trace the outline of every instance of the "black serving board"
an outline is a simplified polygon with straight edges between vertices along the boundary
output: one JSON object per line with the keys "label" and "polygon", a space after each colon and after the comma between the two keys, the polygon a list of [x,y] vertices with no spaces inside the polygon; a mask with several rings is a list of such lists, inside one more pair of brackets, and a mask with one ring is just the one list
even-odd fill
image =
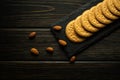
{"label": "black serving board", "polygon": [[[97,4],[102,1],[104,0],[94,0],[90,1],[90,2],[86,4],[74,11],[70,14],[67,16],[66,16],[58,21],[52,24],[51,27],[51,31],[56,39],[58,43],[59,38],[60,39],[67,41],[67,46],[64,47],[60,46],[63,51],[64,51],[65,55],[69,58],[74,55],[80,54],[80,53],[95,43],[100,40],[107,36],[115,30],[119,28],[120,26],[120,19],[116,20],[112,23],[108,25],[104,28],[97,32],[92,36],[86,39],[84,42],[80,43],[74,43],[69,40],[66,36],[65,33],[65,29],[68,22],[74,19],[78,16],[80,15],[86,10]],[[60,31],[56,31],[53,29],[53,25],[54,27],[55,25],[59,25],[62,26],[62,30]]]}

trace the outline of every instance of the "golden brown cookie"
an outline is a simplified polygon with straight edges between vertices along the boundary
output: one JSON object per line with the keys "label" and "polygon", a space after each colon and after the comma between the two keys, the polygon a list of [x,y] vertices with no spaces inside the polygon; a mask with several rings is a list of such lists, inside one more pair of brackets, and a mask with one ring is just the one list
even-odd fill
{"label": "golden brown cookie", "polygon": [[91,8],[88,15],[88,19],[91,24],[98,28],[102,28],[106,25],[101,23],[95,18],[95,10],[96,6],[95,6]]}
{"label": "golden brown cookie", "polygon": [[120,0],[112,0],[116,8],[120,11]]}
{"label": "golden brown cookie", "polygon": [[75,33],[74,28],[74,21],[75,20],[71,21],[67,24],[65,31],[67,37],[70,41],[75,42],[80,42],[84,41],[84,38],[82,38]]}
{"label": "golden brown cookie", "polygon": [[101,8],[102,12],[106,18],[107,17],[109,19],[114,20],[118,19],[118,16],[115,15],[111,13],[109,9],[108,8],[107,3],[109,3],[109,1],[108,0],[104,0],[102,3]]}
{"label": "golden brown cookie", "polygon": [[108,24],[112,23],[112,20],[109,19],[104,16],[101,10],[102,5],[102,1],[101,3],[98,3],[95,9],[95,16],[98,21],[104,24]]}
{"label": "golden brown cookie", "polygon": [[81,24],[81,16],[78,16],[75,20],[74,26],[75,32],[80,36],[85,37],[89,37],[93,34],[85,30]]}
{"label": "golden brown cookie", "polygon": [[109,10],[115,15],[120,16],[120,11],[114,6],[113,1],[114,0],[106,0],[108,1],[107,4]]}
{"label": "golden brown cookie", "polygon": [[88,15],[90,11],[91,10],[86,10],[81,16],[81,23],[82,25],[87,31],[92,32],[97,32],[99,29],[92,25],[91,24],[88,19]]}

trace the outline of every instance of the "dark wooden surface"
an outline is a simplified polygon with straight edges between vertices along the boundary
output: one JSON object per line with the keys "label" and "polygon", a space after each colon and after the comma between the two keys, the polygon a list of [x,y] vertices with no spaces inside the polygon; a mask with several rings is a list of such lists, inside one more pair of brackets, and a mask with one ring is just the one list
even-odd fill
{"label": "dark wooden surface", "polygon": [[[32,80],[41,79],[76,79],[74,78],[85,80],[115,80],[119,80],[120,79],[119,74],[120,76],[120,68],[119,70],[120,65],[119,60],[120,62],[120,29],[117,30],[110,35],[105,38],[81,53],[77,56],[77,60],[75,64],[69,64],[68,60],[61,49],[59,47],[53,36],[50,31],[50,24],[51,24],[63,17],[69,14],[76,9],[80,7],[86,3],[90,1],[88,0],[4,0],[0,2],[1,3],[2,3],[0,7],[1,8],[1,12],[0,19],[1,19],[0,26],[0,80],[7,79],[24,80],[28,79]],[[30,54],[30,48],[32,48],[33,47],[37,48],[40,52],[40,56],[34,56]],[[55,53],[54,51],[53,55],[49,55],[45,50],[45,48],[49,46],[51,46],[55,48]],[[28,34],[33,31],[37,31],[37,35],[35,39],[31,40],[28,39]]]}

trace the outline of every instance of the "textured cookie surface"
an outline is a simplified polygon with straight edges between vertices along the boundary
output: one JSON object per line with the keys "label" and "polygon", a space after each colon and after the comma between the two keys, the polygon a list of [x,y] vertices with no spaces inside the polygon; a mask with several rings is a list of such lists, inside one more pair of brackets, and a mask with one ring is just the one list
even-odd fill
{"label": "textured cookie surface", "polygon": [[91,8],[88,15],[89,22],[93,25],[98,28],[103,28],[105,25],[99,22],[95,17],[95,6]]}
{"label": "textured cookie surface", "polygon": [[91,14],[89,12],[91,11],[89,10],[88,10],[84,12],[81,17],[81,21],[82,25],[87,31],[92,32],[98,32],[96,31],[100,30],[92,25],[91,24],[88,19],[88,14]]}
{"label": "textured cookie surface", "polygon": [[108,0],[107,4],[108,8],[113,14],[118,16],[119,17],[120,16],[120,12],[115,6],[113,1],[115,0]]}
{"label": "textured cookie surface", "polygon": [[102,5],[102,2],[98,4],[95,9],[95,16],[98,21],[104,24],[108,24],[112,23],[112,21],[104,16],[101,9]]}
{"label": "textured cookie surface", "polygon": [[81,24],[82,23],[81,20],[81,16],[77,17],[75,20],[74,26],[75,32],[80,36],[85,37],[89,37],[93,34],[85,30]]}
{"label": "textured cookie surface", "polygon": [[120,0],[113,0],[113,2],[116,8],[120,11]]}
{"label": "textured cookie surface", "polygon": [[116,15],[112,14],[108,8],[107,3],[109,3],[109,0],[104,0],[101,5],[101,8],[103,15],[109,19],[114,20],[118,19],[118,17]]}
{"label": "textured cookie surface", "polygon": [[74,20],[70,22],[69,22],[67,26],[66,27],[65,31],[66,35],[68,38],[70,40],[74,42],[80,42],[84,41],[84,39],[77,35],[74,30]]}

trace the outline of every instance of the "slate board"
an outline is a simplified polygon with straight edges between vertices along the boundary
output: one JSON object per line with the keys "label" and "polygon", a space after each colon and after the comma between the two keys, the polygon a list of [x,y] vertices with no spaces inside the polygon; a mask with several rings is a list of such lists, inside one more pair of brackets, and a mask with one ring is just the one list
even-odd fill
{"label": "slate board", "polygon": [[[86,4],[74,11],[72,13],[56,22],[51,25],[51,31],[56,39],[57,43],[59,39],[65,40],[67,42],[67,46],[64,47],[60,46],[60,48],[64,51],[65,55],[69,58],[74,55],[76,55],[80,53],[95,43],[100,40],[107,36],[115,30],[119,28],[120,26],[120,19],[116,20],[112,23],[108,25],[104,28],[97,32],[92,36],[86,39],[84,42],[80,43],[74,43],[69,40],[66,36],[65,33],[65,29],[68,22],[74,19],[78,16],[82,14],[82,12],[83,12],[88,9],[102,1],[104,0],[94,0],[90,1],[90,2]],[[60,31],[56,31],[53,29],[53,25],[54,26],[57,25],[58,25],[62,26],[62,30]]]}

